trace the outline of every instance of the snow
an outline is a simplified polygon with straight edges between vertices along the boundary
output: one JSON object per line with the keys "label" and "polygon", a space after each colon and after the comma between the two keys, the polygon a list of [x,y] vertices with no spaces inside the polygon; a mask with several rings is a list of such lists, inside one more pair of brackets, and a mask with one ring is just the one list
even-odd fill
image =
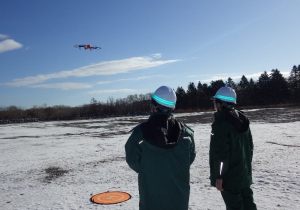
{"label": "snow", "polygon": [[[4,125],[0,125],[0,210],[17,209],[93,209],[134,210],[138,209],[138,195],[137,174],[128,167],[125,161],[124,146],[129,136],[129,131],[148,116],[123,117],[92,120],[53,122],[44,122]],[[300,119],[294,117],[292,121],[282,120],[270,122],[259,120],[259,116],[263,115],[267,110],[250,110],[256,113],[257,120],[253,118],[251,128],[255,147],[253,163],[253,177],[254,181],[253,188],[255,201],[259,209],[274,210],[279,209],[288,210],[300,209],[300,170],[299,166],[300,134]],[[190,210],[212,210],[225,209],[220,193],[209,185],[209,174],[208,155],[210,131],[210,123],[205,122],[198,122],[191,120],[186,123],[195,130],[195,138],[197,157],[191,168],[191,181]],[[105,206],[93,204],[89,200],[91,195],[110,190],[119,190],[128,192],[132,195],[132,199],[121,204]],[[202,113],[176,114],[178,118],[187,119],[213,115],[210,113]],[[53,174],[47,173],[45,169],[52,170]],[[284,118],[283,111],[281,111],[280,119]]]}

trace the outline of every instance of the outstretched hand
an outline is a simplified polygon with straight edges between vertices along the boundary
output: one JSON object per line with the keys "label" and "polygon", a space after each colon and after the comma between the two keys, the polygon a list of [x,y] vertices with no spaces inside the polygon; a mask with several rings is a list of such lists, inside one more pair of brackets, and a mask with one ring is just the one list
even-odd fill
{"label": "outstretched hand", "polygon": [[223,191],[223,179],[216,179],[216,187],[219,191]]}

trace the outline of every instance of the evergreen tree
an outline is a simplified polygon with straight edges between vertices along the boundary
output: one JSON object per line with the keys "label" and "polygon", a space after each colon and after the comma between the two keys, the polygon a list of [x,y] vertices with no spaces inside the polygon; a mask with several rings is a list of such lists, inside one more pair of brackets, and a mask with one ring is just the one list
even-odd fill
{"label": "evergreen tree", "polygon": [[187,97],[188,101],[187,103],[189,108],[197,108],[198,103],[197,100],[197,92],[198,92],[196,87],[194,83],[192,82],[190,82],[188,86],[187,93]]}
{"label": "evergreen tree", "polygon": [[230,87],[234,89],[236,89],[236,85],[232,78],[230,77],[229,77],[226,82],[226,86]]}
{"label": "evergreen tree", "polygon": [[269,85],[270,79],[270,78],[267,72],[265,70],[264,73],[261,74],[258,80],[258,86],[259,84],[261,88],[262,87]]}
{"label": "evergreen tree", "polygon": [[202,86],[203,92],[206,94],[204,95],[210,96],[210,92],[209,87],[205,82]]}
{"label": "evergreen tree", "polygon": [[249,88],[249,82],[247,78],[245,77],[247,76],[242,75],[241,79],[238,85],[239,89],[245,89]]}
{"label": "evergreen tree", "polygon": [[189,95],[196,95],[197,91],[197,89],[194,83],[195,82],[190,82],[188,86],[187,93]]}
{"label": "evergreen tree", "polygon": [[186,107],[186,94],[185,90],[181,87],[178,87],[176,91],[176,95],[177,99],[176,108],[179,109],[185,109]]}
{"label": "evergreen tree", "polygon": [[210,92],[209,97],[212,97],[216,93],[218,89],[225,86],[225,84],[223,80],[218,80],[214,81],[211,81],[210,88],[209,86],[210,91],[208,92]]}
{"label": "evergreen tree", "polygon": [[202,91],[203,93],[203,86],[201,82],[199,81],[197,85],[197,91],[200,92]]}
{"label": "evergreen tree", "polygon": [[296,79],[297,75],[298,67],[294,65],[290,73],[290,75],[288,79],[289,85],[290,88],[293,89],[297,87],[296,85],[297,77]]}
{"label": "evergreen tree", "polygon": [[291,95],[291,100],[295,102],[300,102],[300,66],[299,64],[297,68],[297,66],[293,66],[292,70],[291,71],[290,75],[288,79],[288,84]]}
{"label": "evergreen tree", "polygon": [[256,105],[257,103],[257,96],[254,94],[256,94],[256,90],[257,88],[256,84],[252,78],[251,77],[249,81],[248,96],[248,103],[245,105]]}
{"label": "evergreen tree", "polygon": [[206,90],[204,90],[208,87],[207,86],[205,83],[203,86],[199,80],[197,87],[197,107],[204,108],[208,108],[210,105],[210,99],[208,95],[206,94]]}
{"label": "evergreen tree", "polygon": [[271,91],[272,91],[270,87],[270,78],[267,72],[265,70],[264,73],[261,74],[258,80],[257,87],[256,96],[257,94],[258,105],[265,104],[271,104],[272,102],[272,96]]}
{"label": "evergreen tree", "polygon": [[275,103],[279,103],[286,102],[289,96],[288,84],[286,80],[283,76],[278,69],[274,69],[271,71],[270,78],[270,89],[272,90],[270,94],[271,94],[272,100]]}
{"label": "evergreen tree", "polygon": [[250,85],[248,80],[245,75],[242,75],[240,82],[238,84],[237,93],[239,97],[238,96],[239,104],[240,105],[250,105],[251,103],[251,99],[249,95],[249,91]]}

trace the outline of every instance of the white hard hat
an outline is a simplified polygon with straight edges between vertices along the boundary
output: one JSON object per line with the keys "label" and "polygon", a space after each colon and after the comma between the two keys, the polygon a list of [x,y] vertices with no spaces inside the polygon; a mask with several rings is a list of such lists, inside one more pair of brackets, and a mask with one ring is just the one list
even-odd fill
{"label": "white hard hat", "polygon": [[165,86],[161,86],[152,94],[151,98],[159,104],[163,106],[168,108],[175,109],[176,101],[177,97],[176,96],[176,92],[175,94],[174,90],[169,87]]}
{"label": "white hard hat", "polygon": [[236,104],[236,100],[237,98],[235,90],[229,87],[225,86],[226,87],[222,87],[218,90],[213,98],[216,99],[218,99],[225,102]]}

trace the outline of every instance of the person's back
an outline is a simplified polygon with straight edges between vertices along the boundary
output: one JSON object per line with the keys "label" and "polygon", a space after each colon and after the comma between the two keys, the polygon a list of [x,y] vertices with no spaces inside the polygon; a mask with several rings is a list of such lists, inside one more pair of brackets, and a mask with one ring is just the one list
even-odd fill
{"label": "person's back", "polygon": [[253,142],[249,125],[249,121],[243,113],[235,109],[236,101],[236,93],[231,87],[221,87],[216,93],[214,97],[214,107],[216,111],[214,115],[214,121],[212,124],[212,128],[209,154],[210,174],[211,185],[216,187],[220,191],[226,206],[226,210],[256,210],[256,205],[253,198],[253,193],[250,187],[252,183],[252,169],[251,165],[253,154]]}
{"label": "person's back", "polygon": [[[228,166],[224,161],[225,167],[222,172],[224,173],[223,182],[223,186],[225,190],[239,190],[248,186],[252,185],[252,175],[251,173],[252,169],[251,164],[253,153],[253,145],[251,133],[249,126],[249,121],[243,113],[239,111],[235,110],[226,110],[226,109],[219,112],[216,112],[214,118],[215,119],[212,125],[212,132],[214,135],[212,136],[210,155],[211,175],[212,185],[215,186],[214,180],[220,176],[220,170],[214,170],[219,167],[212,165],[217,163],[213,160],[221,159],[228,160]],[[228,149],[228,153],[225,152],[219,153],[220,150],[224,151]],[[226,153],[228,157],[217,157],[220,156],[225,155]]]}
{"label": "person's back", "polygon": [[147,121],[135,127],[125,146],[126,154],[126,160],[129,166],[138,173],[138,177],[140,200],[140,210],[187,210],[188,206],[190,185],[189,186],[190,173],[189,175],[190,165],[195,160],[195,148],[193,136],[193,131],[185,125],[174,118],[170,112],[156,111],[151,115]]}

